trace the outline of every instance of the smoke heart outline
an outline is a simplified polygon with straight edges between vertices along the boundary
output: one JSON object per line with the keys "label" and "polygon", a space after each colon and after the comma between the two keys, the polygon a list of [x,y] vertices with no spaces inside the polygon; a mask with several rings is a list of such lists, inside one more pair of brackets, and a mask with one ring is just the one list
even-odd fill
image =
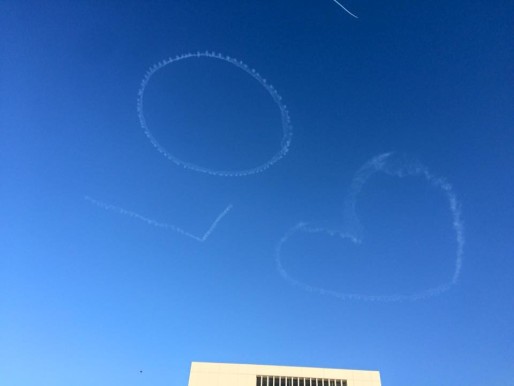
{"label": "smoke heart outline", "polygon": [[[287,231],[278,242],[275,249],[275,262],[277,270],[283,279],[291,285],[302,289],[308,292],[331,296],[344,300],[377,301],[387,302],[414,301],[439,295],[447,291],[453,286],[457,284],[462,268],[464,246],[465,242],[463,223],[461,217],[461,207],[453,188],[444,178],[438,177],[431,173],[428,168],[417,162],[408,161],[392,155],[395,153],[384,153],[374,157],[367,162],[356,172],[350,187],[350,191],[345,201],[344,209],[344,228],[353,230],[349,232],[316,227],[304,222],[299,222]],[[452,226],[455,233],[456,246],[454,270],[450,281],[434,287],[408,294],[368,294],[337,291],[311,285],[297,279],[288,273],[282,262],[282,253],[284,245],[290,240],[292,236],[300,232],[309,233],[324,233],[332,237],[339,237],[356,245],[363,243],[360,235],[362,227],[356,212],[356,204],[358,196],[364,186],[373,175],[380,172],[397,178],[412,177],[421,177],[429,184],[443,192],[448,202],[452,218]]]}

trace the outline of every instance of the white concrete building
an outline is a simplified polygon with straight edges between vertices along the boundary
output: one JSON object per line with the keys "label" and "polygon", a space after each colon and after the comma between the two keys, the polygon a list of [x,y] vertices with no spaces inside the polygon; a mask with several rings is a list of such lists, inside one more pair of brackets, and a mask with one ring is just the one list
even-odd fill
{"label": "white concrete building", "polygon": [[372,371],[337,369],[281,366],[214,363],[192,362],[188,386],[381,386],[380,375],[379,371]]}

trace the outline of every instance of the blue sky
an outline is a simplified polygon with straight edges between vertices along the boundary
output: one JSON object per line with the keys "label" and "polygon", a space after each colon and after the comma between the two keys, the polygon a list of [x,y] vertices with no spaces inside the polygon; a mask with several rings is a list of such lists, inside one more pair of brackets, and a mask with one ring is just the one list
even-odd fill
{"label": "blue sky", "polygon": [[[0,379],[4,385],[186,385],[191,361],[250,363],[381,370],[383,385],[514,385],[513,237],[514,95],[512,32],[514,5],[508,0],[449,2],[347,0],[341,3],[359,18],[353,18],[333,1],[190,1],[59,2],[1,1],[0,6],[1,57],[0,74]],[[143,113],[149,132],[168,155],[199,168],[178,166],[151,144],[137,114],[138,92],[148,69],[164,60],[144,89]],[[206,170],[257,171],[243,176],[225,176],[201,171]],[[206,51],[220,53],[221,57],[202,56],[168,61],[179,55]]]}

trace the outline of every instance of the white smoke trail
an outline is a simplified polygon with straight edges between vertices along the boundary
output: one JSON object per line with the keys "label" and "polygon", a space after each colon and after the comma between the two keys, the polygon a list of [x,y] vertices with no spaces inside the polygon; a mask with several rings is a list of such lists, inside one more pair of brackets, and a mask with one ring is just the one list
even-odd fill
{"label": "white smoke trail", "polygon": [[[394,160],[391,158],[393,153],[385,153],[371,159],[362,166],[356,173],[352,182],[350,191],[345,202],[345,229],[352,229],[351,233],[313,227],[305,223],[299,223],[290,229],[280,240],[275,249],[275,260],[278,272],[288,283],[309,292],[332,296],[344,300],[381,301],[386,302],[411,301],[423,299],[442,294],[458,283],[462,268],[464,247],[465,243],[463,222],[461,216],[461,207],[451,185],[443,178],[434,176],[426,167],[418,163]],[[285,244],[298,232],[315,233],[325,233],[330,236],[337,236],[356,244],[361,243],[361,227],[355,210],[357,198],[365,183],[377,172],[382,172],[388,175],[400,178],[411,176],[424,178],[427,183],[440,190],[445,194],[452,217],[452,226],[455,233],[456,245],[455,260],[453,273],[450,281],[432,288],[409,294],[379,294],[375,295],[335,291],[310,285],[291,276],[284,267],[282,263],[282,251]]]}
{"label": "white smoke trail", "polygon": [[[268,84],[266,80],[257,72],[246,65],[242,61],[217,53],[206,51],[205,52],[189,53],[166,59],[154,65],[147,71],[142,80],[138,91],[137,106],[137,111],[141,127],[142,127],[146,136],[154,147],[165,157],[177,165],[194,171],[220,176],[244,176],[263,172],[285,156],[289,149],[292,137],[292,128],[288,110],[286,106],[282,103],[282,98],[272,85]],[[233,65],[242,70],[255,79],[270,95],[280,111],[282,127],[282,138],[279,151],[272,156],[268,161],[264,163],[251,168],[239,170],[216,170],[201,166],[181,160],[169,152],[159,143],[150,130],[146,122],[144,115],[144,96],[145,90],[153,74],[162,68],[173,63],[183,60],[204,57],[223,61]]]}
{"label": "white smoke trail", "polygon": [[336,4],[340,6],[343,10],[353,17],[358,19],[358,16],[357,16],[351,12],[338,1],[337,0],[333,0]]}
{"label": "white smoke trail", "polygon": [[175,232],[182,235],[193,239],[200,242],[205,242],[212,233],[224,216],[232,209],[232,205],[228,205],[216,218],[206,232],[201,237],[188,232],[172,224],[162,223],[126,209],[97,200],[89,196],[85,196],[84,199],[95,205],[108,211],[112,211],[122,215],[127,216],[141,221],[151,226]]}

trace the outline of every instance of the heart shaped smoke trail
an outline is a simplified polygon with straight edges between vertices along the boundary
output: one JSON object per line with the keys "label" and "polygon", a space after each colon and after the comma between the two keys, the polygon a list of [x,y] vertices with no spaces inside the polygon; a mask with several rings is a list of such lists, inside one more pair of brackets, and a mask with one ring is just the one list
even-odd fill
{"label": "heart shaped smoke trail", "polygon": [[[463,251],[465,242],[464,235],[464,228],[461,216],[461,208],[452,187],[445,179],[435,176],[424,166],[416,162],[407,161],[395,156],[391,153],[384,153],[373,158],[364,164],[356,173],[352,182],[349,193],[345,201],[345,217],[344,226],[345,232],[312,227],[306,223],[299,223],[286,232],[277,244],[275,252],[275,260],[278,272],[289,284],[310,292],[337,297],[346,300],[383,301],[387,302],[402,301],[413,301],[438,295],[444,293],[457,283],[461,272],[463,259]],[[356,244],[361,243],[362,227],[356,212],[356,205],[357,199],[363,187],[372,176],[380,172],[397,178],[412,177],[421,177],[429,184],[443,192],[448,202],[452,220],[452,226],[455,234],[456,244],[455,260],[453,273],[450,281],[435,287],[409,294],[367,294],[337,291],[314,286],[299,280],[289,274],[282,263],[284,245],[295,235],[300,232],[307,233],[325,233],[329,236],[338,237]]]}

